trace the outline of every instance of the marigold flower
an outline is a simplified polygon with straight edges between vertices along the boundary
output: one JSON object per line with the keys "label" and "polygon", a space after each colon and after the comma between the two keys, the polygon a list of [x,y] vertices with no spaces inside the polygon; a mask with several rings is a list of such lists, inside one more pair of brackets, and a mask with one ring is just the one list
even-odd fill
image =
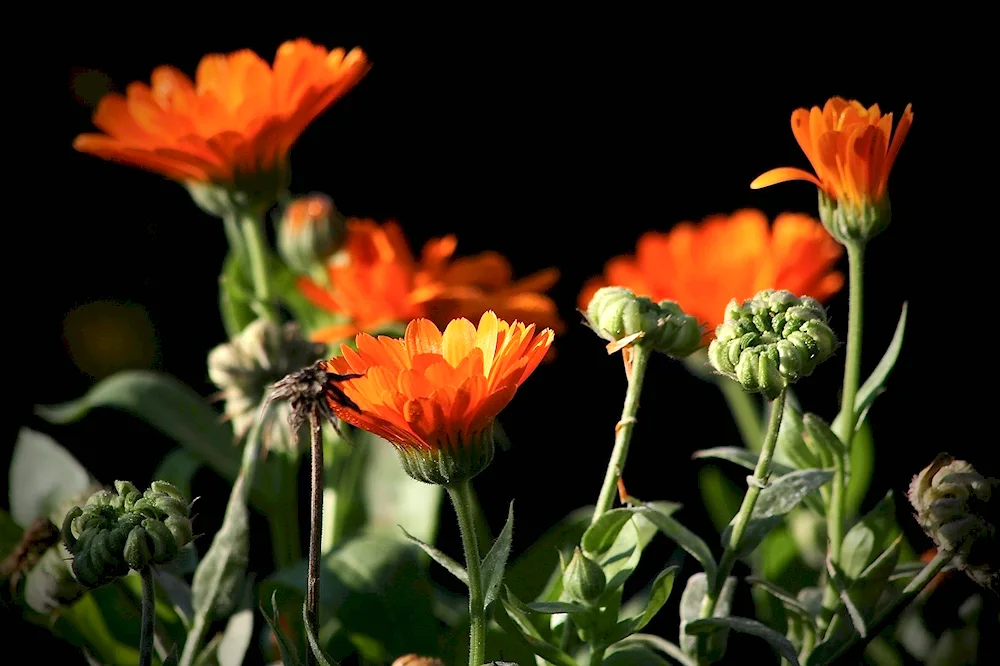
{"label": "marigold flower", "polygon": [[912,105],[907,105],[892,136],[893,113],[882,114],[877,104],[869,108],[857,101],[834,97],[827,101],[824,107],[800,108],[794,111],[791,118],[793,134],[812,166],[815,174],[793,167],[778,167],[757,177],[750,185],[754,189],[794,180],[805,180],[817,186],[821,193],[821,210],[825,223],[836,211],[831,204],[836,203],[850,208],[838,211],[849,219],[843,221],[847,228],[830,230],[835,235],[869,238],[886,226],[889,220],[887,184],[891,170],[913,120]]}
{"label": "marigold flower", "polygon": [[507,323],[490,311],[483,314],[477,327],[466,318],[452,320],[442,333],[429,319],[415,319],[408,324],[403,338],[375,337],[361,332],[356,339],[357,351],[342,344],[342,355],[327,362],[328,370],[339,375],[364,375],[337,383],[340,390],[357,406],[357,410],[333,397],[328,401],[333,412],[342,420],[384,438],[394,445],[407,472],[417,480],[444,485],[472,478],[491,462],[494,450],[493,427],[495,417],[510,402],[519,386],[532,374],[552,344],[554,333],[550,328],[536,333],[535,324]]}
{"label": "marigold flower", "polygon": [[682,222],[667,232],[647,232],[640,237],[635,255],[616,257],[607,263],[603,275],[591,279],[583,287],[577,304],[584,311],[597,290],[604,286],[618,285],[655,301],[672,300],[706,327],[701,344],[709,344],[730,300],[744,301],[765,288],[782,289],[826,301],[842,287],[845,276],[833,269],[844,249],[831,239],[818,221],[804,214],[786,213],[779,215],[769,229],[767,217],[759,210],[745,209],[729,215],[712,215],[698,223]]}
{"label": "marigold flower", "polygon": [[154,69],[150,85],[135,81],[127,87],[126,95],[110,94],[100,100],[92,121],[103,133],[80,134],[74,141],[74,149],[103,158],[152,171],[178,181],[229,185],[258,179],[263,172],[284,172],[287,155],[294,142],[315,118],[365,76],[370,66],[362,49],[355,48],[348,52],[340,48],[330,51],[305,39],[284,42],[278,49],[272,67],[252,51],[245,49],[226,54],[208,54],[201,59],[193,81],[171,65]]}
{"label": "marigold flower", "polygon": [[341,341],[360,332],[377,333],[393,324],[427,317],[440,327],[459,317],[477,318],[490,309],[507,318],[530,322],[558,331],[563,329],[555,303],[541,292],[551,287],[559,275],[553,268],[514,282],[510,264],[499,254],[492,252],[451,260],[457,244],[454,236],[431,240],[424,247],[419,261],[414,257],[399,225],[391,221],[381,225],[372,220],[351,218],[347,223],[347,240],[344,250],[330,260],[328,286],[324,286],[305,276],[297,282],[301,292],[313,304],[347,320],[312,332],[313,340],[329,343]]}

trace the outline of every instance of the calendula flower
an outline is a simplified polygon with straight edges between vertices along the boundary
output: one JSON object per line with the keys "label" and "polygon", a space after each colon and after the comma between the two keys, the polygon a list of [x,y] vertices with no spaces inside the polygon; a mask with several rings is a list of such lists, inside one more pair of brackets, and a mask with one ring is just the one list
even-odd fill
{"label": "calendula flower", "polygon": [[708,344],[723,319],[727,304],[733,299],[742,301],[767,288],[784,289],[825,302],[841,288],[845,277],[833,268],[844,250],[827,235],[819,221],[806,215],[787,213],[778,216],[769,229],[767,217],[759,210],[745,209],[729,215],[713,215],[698,223],[682,222],[667,232],[648,231],[639,238],[635,255],[616,257],[607,263],[603,274],[588,281],[580,293],[579,308],[585,311],[593,296],[602,286],[624,286],[639,296],[645,296],[655,301],[672,300],[706,328],[701,344]]}
{"label": "calendula flower", "polygon": [[813,168],[814,174],[795,167],[778,167],[757,177],[751,184],[751,188],[756,189],[787,181],[800,180],[811,182],[819,188],[821,219],[837,240],[870,238],[889,225],[890,213],[887,185],[890,173],[913,120],[912,105],[907,105],[893,135],[893,113],[882,114],[877,104],[867,108],[858,101],[833,97],[823,107],[797,108],[791,118],[793,134]]}
{"label": "calendula flower", "polygon": [[342,355],[328,361],[328,370],[342,377],[354,374],[362,376],[341,381],[336,385],[348,401],[332,393],[328,404],[339,419],[386,439],[394,445],[407,472],[418,481],[446,485],[470,479],[483,470],[492,460],[494,449],[494,419],[511,400],[519,386],[532,374],[551,346],[554,334],[551,328],[536,332],[535,324],[507,323],[490,311],[483,314],[477,326],[465,318],[452,320],[442,333],[430,319],[411,320],[402,339],[360,334],[356,337],[357,351],[343,344]]}
{"label": "calendula flower", "polygon": [[282,187],[287,177],[287,155],[293,144],[313,120],[364,76],[370,67],[363,51],[357,48],[347,52],[339,47],[330,51],[305,39],[284,42],[278,49],[272,66],[248,49],[202,57],[193,80],[173,66],[160,66],[153,71],[150,84],[132,82],[124,95],[110,94],[100,100],[92,121],[102,133],[81,134],[74,141],[74,149],[113,161],[145,169],[193,186],[208,184],[225,186],[251,198],[268,198]]}
{"label": "calendula flower", "polygon": [[510,264],[500,254],[489,252],[470,257],[451,260],[457,241],[453,236],[432,240],[425,245],[419,261],[414,257],[399,225],[391,221],[381,225],[372,220],[351,218],[347,223],[347,240],[344,250],[329,261],[327,286],[321,285],[309,277],[301,277],[298,284],[303,295],[315,305],[337,315],[346,321],[312,332],[312,340],[329,343],[341,341],[360,332],[377,333],[397,324],[420,318],[428,318],[441,327],[458,317],[477,318],[490,309],[509,319],[533,322],[539,326],[560,330],[562,326],[555,303],[541,292],[551,286],[559,275],[554,269],[543,271],[520,281],[513,281]]}

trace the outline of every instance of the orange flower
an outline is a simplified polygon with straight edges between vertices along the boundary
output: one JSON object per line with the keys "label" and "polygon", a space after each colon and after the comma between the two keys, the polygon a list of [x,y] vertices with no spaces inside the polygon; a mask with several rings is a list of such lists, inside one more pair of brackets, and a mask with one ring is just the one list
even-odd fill
{"label": "orange flower", "polygon": [[751,188],[756,189],[787,181],[802,180],[812,182],[834,200],[851,204],[857,208],[879,203],[884,199],[889,175],[902,144],[912,123],[912,105],[907,105],[891,139],[893,114],[889,113],[883,116],[877,104],[867,109],[858,101],[833,97],[820,109],[817,105],[810,109],[800,108],[793,112],[791,122],[794,136],[813,167],[815,174],[793,167],[782,167],[771,170],[757,177],[751,184]]}
{"label": "orange flower", "polygon": [[175,180],[225,184],[265,171],[282,170],[290,148],[309,124],[322,112],[358,82],[370,68],[364,52],[356,48],[347,53],[340,48],[329,51],[304,39],[284,42],[277,51],[273,68],[250,50],[205,55],[198,64],[194,82],[176,68],[161,65],[152,72],[151,85],[133,81],[124,95],[110,94],[100,100],[92,121],[104,134],[82,134],[75,139],[73,148],[99,157],[156,172]]}
{"label": "orange flower", "polygon": [[341,375],[359,374],[364,376],[339,382],[338,387],[358,407],[357,411],[332,397],[328,402],[339,419],[389,440],[397,448],[408,472],[420,481],[445,484],[470,478],[489,465],[493,454],[493,423],[496,416],[512,399],[518,387],[532,374],[552,344],[554,333],[550,328],[535,334],[535,324],[507,323],[490,311],[483,314],[477,327],[467,319],[453,319],[442,332],[428,319],[415,319],[407,325],[403,340],[361,333],[356,337],[357,351],[342,344],[342,355],[327,362],[328,370]]}
{"label": "orange flower", "polygon": [[399,226],[392,221],[379,226],[374,220],[348,219],[348,236],[345,250],[328,262],[329,287],[321,286],[308,277],[300,278],[298,284],[303,296],[319,307],[347,318],[350,322],[327,327],[313,332],[312,339],[322,342],[336,342],[361,332],[374,332],[392,323],[425,317],[441,326],[458,317],[476,318],[490,309],[507,318],[533,322],[539,326],[561,331],[562,326],[555,303],[541,292],[551,286],[559,276],[557,270],[549,269],[519,281],[512,281],[512,270],[505,258],[493,252],[452,260],[457,243],[454,235],[429,241],[424,247],[419,262],[415,259]]}
{"label": "orange flower", "polygon": [[702,343],[707,344],[714,336],[715,328],[722,322],[726,306],[732,298],[743,300],[766,288],[787,289],[798,295],[808,295],[824,301],[841,289],[844,275],[832,269],[844,250],[824,230],[818,221],[806,215],[787,213],[778,216],[769,230],[766,216],[758,210],[744,209],[729,216],[721,215],[710,216],[698,224],[683,221],[668,232],[647,232],[638,240],[636,255],[617,257],[608,262],[603,275],[589,280],[579,295],[579,308],[585,311],[593,294],[602,286],[619,285],[655,300],[673,300],[707,328]]}

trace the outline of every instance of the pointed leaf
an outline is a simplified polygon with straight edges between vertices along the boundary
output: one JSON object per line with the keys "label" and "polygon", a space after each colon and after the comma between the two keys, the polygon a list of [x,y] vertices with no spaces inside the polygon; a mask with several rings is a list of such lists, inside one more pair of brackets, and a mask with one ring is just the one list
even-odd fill
{"label": "pointed leaf", "polygon": [[599,555],[605,553],[615,541],[622,528],[634,516],[634,510],[630,508],[619,508],[609,510],[603,514],[586,529],[581,540],[581,548],[589,555]]}
{"label": "pointed leaf", "polygon": [[[758,459],[758,454],[739,447],[728,447],[724,446],[700,450],[691,455],[693,459],[708,458],[722,459],[739,465],[751,471],[755,469]],[[772,474],[782,476],[795,470],[787,466],[772,461],[770,467]]]}
{"label": "pointed leaf", "polygon": [[232,430],[199,394],[169,375],[145,370],[130,370],[117,373],[99,382],[78,400],[51,406],[36,406],[35,413],[51,423],[66,424],[80,420],[95,408],[108,407],[129,412],[175,440],[214,469],[227,480],[235,480],[240,468],[239,448],[234,447]]}
{"label": "pointed leaf", "polygon": [[[904,302],[899,320],[892,339],[882,358],[872,373],[859,389],[855,401],[854,410],[856,414],[861,414],[867,410],[881,391],[884,384],[898,359],[902,346],[905,329],[908,307],[908,303]],[[839,413],[833,423],[833,428],[838,432],[843,418],[847,418],[843,413]]]}
{"label": "pointed leaf", "polygon": [[874,559],[876,554],[884,551],[899,533],[899,528],[895,518],[895,507],[893,495],[891,491],[867,514],[845,534],[841,550],[843,555],[839,564],[846,581],[853,582]]}
{"label": "pointed leaf", "polygon": [[557,666],[578,666],[577,662],[569,655],[539,637],[537,632],[528,620],[521,618],[520,622],[514,620],[518,616],[518,612],[506,598],[501,598],[501,602],[496,609],[494,617],[497,622],[510,636],[515,637],[534,654]]}
{"label": "pointed leaf", "polygon": [[[798,469],[805,469],[823,467],[823,462],[810,447],[805,444],[804,437],[803,417],[800,410],[794,402],[786,398],[774,454],[775,461],[782,462],[786,461]],[[774,473],[783,474],[772,462],[771,469]]]}
{"label": "pointed leaf", "polygon": [[636,633],[621,641],[619,645],[641,644],[666,654],[684,666],[697,666],[696,662],[683,652],[679,646],[667,640],[655,635],[650,634]]}
{"label": "pointed leaf", "polygon": [[80,499],[95,483],[85,468],[64,448],[46,434],[22,426],[18,433],[9,469],[9,497],[10,515],[18,525],[26,530],[36,518],[47,517],[57,526],[61,526],[63,518],[73,503],[85,501]]}
{"label": "pointed leaf", "polygon": [[796,596],[777,585],[765,579],[752,576],[745,579],[750,584],[759,587],[763,589],[780,601],[789,611],[793,612],[812,623],[813,619],[813,613],[805,606],[804,606]]}
{"label": "pointed leaf", "polygon": [[847,516],[856,516],[865,498],[870,487],[874,469],[875,447],[870,426],[867,421],[862,421],[858,429],[852,438],[850,455],[846,457],[847,466],[845,472],[847,476],[847,486],[845,492],[845,510]]}
{"label": "pointed leaf", "polygon": [[[783,516],[804,500],[808,495],[832,479],[833,472],[828,470],[811,469],[796,471],[771,481],[761,492],[754,507],[753,513],[744,533],[739,551],[740,557],[745,557],[757,547],[766,535],[781,523]],[[722,535],[722,542],[728,544],[733,527],[732,521]]]}
{"label": "pointed leaf", "polygon": [[803,416],[804,438],[806,443],[814,450],[818,452],[825,465],[830,465],[835,457],[843,454],[845,450],[842,442],[821,417],[812,413],[808,413]]}
{"label": "pointed leaf", "polygon": [[320,666],[332,666],[331,661],[323,652],[317,638],[310,627],[308,619],[308,606],[304,603],[302,607],[303,626],[307,639],[308,645],[307,649],[311,651],[316,663]]}
{"label": "pointed leaf", "polygon": [[[686,632],[686,627],[692,622],[698,620],[707,590],[708,583],[704,572],[698,572],[688,579],[680,601],[680,625],[679,638],[680,646],[686,655],[696,656],[697,638]],[[735,577],[729,576],[724,583],[714,610],[713,617],[721,618],[729,616],[737,582]],[[719,661],[725,653],[729,631],[724,630],[712,636],[709,641],[707,658],[709,662]]]}
{"label": "pointed leaf", "polygon": [[245,586],[240,610],[230,616],[218,644],[217,653],[218,666],[239,666],[243,664],[254,633],[254,615],[252,606],[253,592],[252,582]]}
{"label": "pointed leaf", "polygon": [[468,584],[468,574],[465,568],[456,561],[438,549],[425,543],[408,533],[404,528],[400,527],[406,539],[417,545],[433,559],[456,577],[467,586]]}
{"label": "pointed leaf", "polygon": [[670,596],[676,573],[679,567],[673,566],[661,572],[652,583],[648,599],[642,612],[638,615],[619,622],[605,639],[605,644],[610,645],[642,630],[655,616],[662,608]]}
{"label": "pointed leaf", "polygon": [[590,609],[578,604],[558,601],[556,602],[532,602],[526,604],[526,608],[536,613],[545,614],[578,613],[586,612]]}
{"label": "pointed leaf", "polygon": [[865,618],[848,593],[845,580],[841,572],[828,558],[826,564],[828,574],[836,589],[848,615],[857,633],[864,639],[867,635],[867,630]]}
{"label": "pointed leaf", "polygon": [[272,592],[270,600],[270,612],[261,602],[259,609],[267,622],[276,640],[283,666],[300,666],[302,662],[300,660],[293,641],[290,641],[286,636],[279,621],[279,615],[276,597],[277,590]]}
{"label": "pointed leaf", "polygon": [[794,647],[786,637],[755,620],[737,617],[714,618],[696,620],[687,626],[687,632],[694,634],[714,632],[722,628],[726,628],[761,638],[768,642],[780,656],[794,666],[799,666],[798,656]]}
{"label": "pointed leaf", "polygon": [[484,593],[484,603],[487,607],[495,600],[501,588],[505,569],[512,543],[513,517],[513,500],[509,506],[508,518],[500,534],[494,542],[489,551],[483,559],[481,573],[481,582]]}
{"label": "pointed leaf", "polygon": [[648,648],[641,645],[637,645],[633,644],[617,649],[606,656],[602,662],[602,666],[670,666],[670,662],[665,660]]}
{"label": "pointed leaf", "polygon": [[711,578],[715,578],[717,566],[710,549],[702,539],[668,515],[647,505],[636,509],[640,514],[654,524],[660,531],[695,558],[702,566],[706,574]]}

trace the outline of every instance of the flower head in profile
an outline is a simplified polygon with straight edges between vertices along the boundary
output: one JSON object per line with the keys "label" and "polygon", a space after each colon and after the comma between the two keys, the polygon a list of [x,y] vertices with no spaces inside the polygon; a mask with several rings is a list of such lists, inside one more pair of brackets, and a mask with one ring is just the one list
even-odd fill
{"label": "flower head in profile", "polygon": [[124,95],[108,94],[99,102],[92,121],[101,132],[78,135],[73,148],[102,158],[151,171],[193,186],[212,184],[242,191],[245,196],[269,197],[283,187],[287,174],[286,158],[295,141],[315,118],[350,89],[367,73],[369,66],[363,50],[326,49],[305,39],[284,42],[278,49],[272,66],[247,48],[227,54],[208,54],[201,59],[193,80],[172,66],[160,66],[153,71],[150,83],[132,82]]}
{"label": "flower head in profile", "polygon": [[824,301],[837,292],[843,284],[844,276],[833,268],[844,250],[827,235],[818,221],[806,215],[787,213],[777,216],[772,227],[762,212],[747,208],[728,215],[713,215],[698,223],[682,222],[667,232],[648,232],[639,238],[635,255],[617,257],[608,262],[602,275],[589,280],[580,293],[579,308],[584,311],[599,288],[611,285],[621,286],[655,301],[672,300],[706,328],[702,343],[707,345],[721,321],[731,299],[746,300],[764,288],[784,289]]}
{"label": "flower head in profile", "polygon": [[813,168],[813,173],[794,167],[778,167],[758,176],[751,184],[751,188],[756,189],[787,181],[800,180],[811,182],[819,188],[821,217],[833,235],[843,242],[844,238],[870,238],[889,225],[890,212],[887,185],[890,173],[913,120],[911,105],[906,106],[893,134],[893,113],[883,114],[877,104],[867,108],[858,101],[833,97],[823,107],[799,108],[792,113],[791,122],[793,134]]}
{"label": "flower head in profile", "polygon": [[313,304],[340,317],[343,322],[313,331],[312,339],[328,343],[338,342],[362,332],[374,334],[390,329],[393,325],[419,318],[427,318],[443,328],[453,319],[463,317],[475,319],[490,309],[505,318],[531,322],[557,331],[562,328],[555,303],[542,292],[553,284],[559,275],[553,268],[521,280],[513,281],[511,265],[500,254],[489,252],[452,260],[457,242],[453,236],[432,240],[425,245],[419,260],[415,258],[399,225],[391,221],[380,225],[373,220],[348,219],[346,247],[327,263],[328,277],[325,286],[308,277],[299,278],[300,292]]}
{"label": "flower head in profile", "polygon": [[492,460],[494,449],[494,418],[506,407],[521,384],[533,373],[552,344],[554,333],[550,328],[537,332],[534,324],[508,323],[489,311],[481,316],[478,327],[465,318],[452,320],[442,332],[428,319],[411,320],[402,339],[357,335],[357,351],[343,344],[342,355],[328,361],[328,370],[340,376],[363,375],[337,384],[347,401],[331,396],[329,405],[339,419],[386,439],[394,445],[408,474],[419,481],[445,485],[469,479],[483,470]]}

